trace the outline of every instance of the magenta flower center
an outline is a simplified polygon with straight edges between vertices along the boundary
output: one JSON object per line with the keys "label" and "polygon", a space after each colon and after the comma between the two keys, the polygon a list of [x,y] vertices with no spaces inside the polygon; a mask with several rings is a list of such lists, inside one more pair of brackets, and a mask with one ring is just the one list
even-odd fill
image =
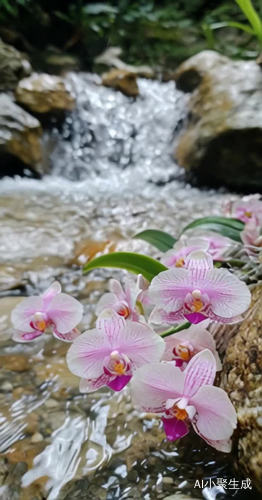
{"label": "magenta flower center", "polygon": [[180,257],[180,258],[176,260],[175,265],[175,267],[179,267],[178,268],[186,266],[185,265],[185,261],[183,257]]}
{"label": "magenta flower center", "polygon": [[204,309],[205,305],[205,302],[202,296],[201,291],[196,289],[197,290],[193,290],[192,293],[187,295],[185,304],[187,308],[188,309],[192,312],[200,312]]}
{"label": "magenta flower center", "polygon": [[193,353],[193,347],[188,345],[180,344],[174,348],[173,351],[174,356],[181,358],[184,361],[189,361]]}
{"label": "magenta flower center", "polygon": [[115,349],[105,361],[104,366],[104,372],[108,375],[112,375],[119,376],[124,375],[130,372],[131,364],[129,358],[124,354],[120,353],[116,350]]}
{"label": "magenta flower center", "polygon": [[127,304],[123,302],[117,309],[117,313],[125,319],[129,317],[130,313],[130,310]]}
{"label": "magenta flower center", "polygon": [[32,321],[30,322],[30,326],[35,329],[39,331],[44,332],[46,329],[48,325],[48,319],[46,314],[42,312],[36,312],[33,317]]}

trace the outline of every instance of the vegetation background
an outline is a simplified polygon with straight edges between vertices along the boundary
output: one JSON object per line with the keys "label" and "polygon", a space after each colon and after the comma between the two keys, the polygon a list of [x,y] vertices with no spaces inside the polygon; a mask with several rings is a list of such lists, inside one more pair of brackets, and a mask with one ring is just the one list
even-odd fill
{"label": "vegetation background", "polygon": [[[112,0],[105,2],[97,2],[81,0],[0,0],[0,36],[5,42],[13,44],[19,49],[29,52],[37,64],[43,67],[45,58],[51,53],[75,55],[79,57],[83,69],[93,70],[94,58],[110,46],[122,47],[124,60],[132,64],[146,64],[161,68],[173,68],[184,59],[206,48],[217,50],[232,57],[255,58],[259,50],[252,33],[227,26],[231,23],[247,23],[244,14],[234,0],[186,0]],[[253,0],[253,4],[260,16],[262,15],[262,0]]]}

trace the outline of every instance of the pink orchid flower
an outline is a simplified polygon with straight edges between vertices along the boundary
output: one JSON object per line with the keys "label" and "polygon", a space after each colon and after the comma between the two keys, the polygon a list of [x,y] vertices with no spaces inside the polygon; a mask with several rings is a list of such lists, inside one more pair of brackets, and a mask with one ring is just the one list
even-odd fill
{"label": "pink orchid flower", "polygon": [[128,383],[136,369],[142,365],[160,360],[165,348],[164,340],[152,331],[150,327],[142,323],[125,320],[114,311],[109,309],[103,311],[97,321],[95,329],[87,331],[74,340],[67,353],[67,361],[69,369],[76,375],[83,378],[80,382],[80,392],[91,392],[96,390],[103,386],[107,386],[116,391],[120,391]]}
{"label": "pink orchid flower", "polygon": [[262,202],[260,194],[255,194],[253,195],[246,196],[239,200],[234,201],[230,201],[225,205],[224,210],[225,214],[238,219],[247,224],[253,218],[258,224],[262,224]]}
{"label": "pink orchid flower", "polygon": [[182,236],[174,245],[172,249],[168,250],[161,259],[161,262],[167,267],[185,267],[186,258],[194,251],[200,250],[207,251],[209,246],[208,242],[203,239],[199,238],[193,238],[195,237],[187,238],[186,236]]}
{"label": "pink orchid flower", "polygon": [[161,260],[164,265],[168,267],[186,267],[186,263],[188,255],[195,251],[200,250],[204,251],[210,255],[215,260],[221,260],[225,251],[232,247],[232,242],[227,238],[211,232],[200,233],[197,237],[187,237],[183,235],[178,242],[176,242],[173,248],[165,253]]}
{"label": "pink orchid flower", "polygon": [[139,312],[137,306],[137,301],[142,291],[141,284],[141,276],[139,275],[135,283],[130,277],[126,277],[124,287],[122,287],[121,283],[115,279],[111,279],[109,284],[110,292],[103,295],[98,302],[96,310],[97,317],[106,309],[113,309],[117,314],[125,319],[130,319],[134,321],[139,321]]}
{"label": "pink orchid flower", "polygon": [[[166,361],[174,361],[176,366],[180,367],[181,369],[185,369],[189,361],[199,352],[208,349],[212,352],[216,361],[216,369],[220,371],[222,367],[216,348],[216,344],[213,337],[203,324],[203,323],[196,325],[192,325],[189,329],[178,332],[165,338],[166,349],[163,358]],[[204,323],[209,324],[208,320]]]}
{"label": "pink orchid flower", "polygon": [[83,312],[83,307],[77,300],[70,296],[61,292],[61,285],[56,281],[40,296],[34,296],[26,298],[13,309],[11,316],[11,320],[15,330],[13,339],[20,342],[27,342],[33,340],[43,334],[48,330],[51,330],[54,336],[61,340],[71,342],[79,333],[76,327],[82,318]]}
{"label": "pink orchid flower", "polygon": [[150,316],[150,321],[157,324],[162,323],[171,324],[186,319],[190,322],[196,324],[208,318],[215,321],[225,323],[232,323],[243,319],[239,316],[246,311],[250,304],[250,292],[246,284],[237,277],[225,269],[221,269],[213,268],[213,262],[211,256],[201,251],[191,253],[187,258],[186,268],[174,268],[160,273],[153,279],[149,288],[149,295],[152,303],[156,305]]}
{"label": "pink orchid flower", "polygon": [[262,226],[259,226],[256,221],[252,219],[245,225],[244,229],[241,233],[240,235],[247,253],[251,256],[256,256],[258,253],[262,251]]}
{"label": "pink orchid flower", "polygon": [[230,438],[237,423],[236,412],[225,391],[220,388],[213,386],[216,370],[216,363],[213,354],[208,350],[204,350],[192,358],[183,372],[171,363],[157,363],[144,366],[136,371],[131,384],[134,403],[144,411],[161,415],[165,432],[168,440],[176,440],[186,435],[189,431],[189,425],[191,424],[196,433],[200,435],[208,444],[221,451],[229,452],[231,448]]}

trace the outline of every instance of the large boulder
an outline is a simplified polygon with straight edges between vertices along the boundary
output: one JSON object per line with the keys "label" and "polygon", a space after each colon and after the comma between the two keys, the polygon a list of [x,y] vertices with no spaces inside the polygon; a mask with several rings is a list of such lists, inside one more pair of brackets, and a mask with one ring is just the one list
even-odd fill
{"label": "large boulder", "polygon": [[19,80],[24,77],[29,75],[31,72],[31,66],[28,60],[18,51],[13,47],[4,43],[0,38],[0,91],[7,90],[13,90],[16,86]]}
{"label": "large boulder", "polygon": [[175,77],[178,88],[186,92],[192,92],[189,101],[189,109],[186,127],[178,139],[175,153],[178,163],[185,168],[191,179],[195,179],[205,184],[218,185],[227,185],[236,189],[253,190],[258,191],[262,186],[262,72],[260,66],[254,61],[234,61],[213,51],[204,51],[186,61],[176,70]]}
{"label": "large boulder", "polygon": [[237,411],[238,421],[238,427],[235,436],[235,449],[237,457],[236,464],[245,477],[250,477],[254,486],[262,493],[262,477],[261,473],[262,465],[262,284],[255,286],[252,292],[252,304],[248,315],[242,323],[223,327],[219,325],[216,329],[216,335],[220,350],[224,351],[223,369],[221,380],[221,385],[228,393]]}
{"label": "large boulder", "polygon": [[60,77],[43,73],[41,74],[34,73],[30,77],[22,79],[17,86],[15,94],[17,102],[27,108],[32,112],[41,113],[45,113],[61,111],[71,111],[75,106],[75,100],[72,94],[66,85],[65,81]]}
{"label": "large boulder", "polygon": [[[12,99],[9,95],[2,93],[0,96],[0,155],[8,155],[17,158],[25,164],[33,168],[39,174],[43,173],[40,166],[40,162],[42,157],[41,144],[42,129],[39,121],[14,103]],[[1,161],[1,170],[3,166],[3,161]]]}

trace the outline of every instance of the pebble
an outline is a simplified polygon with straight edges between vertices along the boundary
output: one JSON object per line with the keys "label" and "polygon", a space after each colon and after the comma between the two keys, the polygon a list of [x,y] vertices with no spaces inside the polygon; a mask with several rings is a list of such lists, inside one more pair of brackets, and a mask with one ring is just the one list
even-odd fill
{"label": "pebble", "polygon": [[0,388],[1,388],[2,391],[7,392],[11,392],[13,389],[13,387],[11,383],[7,381],[6,381],[2,383]]}
{"label": "pebble", "polygon": [[42,434],[38,432],[36,432],[36,433],[32,435],[31,440],[32,443],[37,443],[43,441],[43,439],[44,439]]}
{"label": "pebble", "polygon": [[7,370],[18,372],[21,372],[26,371],[30,369],[30,364],[29,359],[25,355],[19,354],[13,354],[9,355],[4,355],[0,357],[0,363],[3,368]]}
{"label": "pebble", "polygon": [[45,404],[46,407],[51,409],[52,408],[57,408],[59,405],[59,403],[55,400],[51,398],[47,400]]}
{"label": "pebble", "polygon": [[170,485],[168,484],[173,484],[174,482],[173,478],[171,477],[165,476],[167,477],[163,477],[163,484]]}

